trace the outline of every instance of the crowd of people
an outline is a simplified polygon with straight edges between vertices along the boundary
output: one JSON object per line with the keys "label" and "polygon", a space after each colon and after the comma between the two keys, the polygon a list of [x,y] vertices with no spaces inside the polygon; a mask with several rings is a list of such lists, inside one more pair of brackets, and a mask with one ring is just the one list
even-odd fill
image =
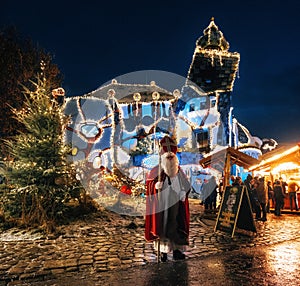
{"label": "crowd of people", "polygon": [[[273,182],[269,181],[266,181],[264,177],[253,177],[249,174],[244,181],[238,176],[231,176],[231,185],[245,185],[247,188],[251,204],[252,210],[255,214],[255,218],[258,220],[267,221],[267,213],[270,213],[270,207],[274,207],[274,214],[279,217],[283,208],[285,198],[289,198],[289,204],[291,212],[295,209],[297,212],[299,209],[297,197],[297,193],[300,189],[298,183],[292,178],[290,178],[288,183],[284,181],[281,177]],[[201,188],[201,194],[202,198],[201,202],[204,206],[206,212],[218,210],[218,198],[221,199],[222,195],[222,182],[217,183],[216,178],[213,176],[208,179],[204,179]]]}
{"label": "crowd of people", "polygon": [[[270,213],[270,207],[274,208],[274,214],[277,216],[281,216],[282,210],[284,207],[285,198],[288,198],[290,210],[299,210],[297,195],[297,192],[300,191],[300,187],[296,181],[292,178],[289,179],[288,183],[284,181],[281,177],[273,182],[269,181],[266,181],[264,177],[253,177],[249,174],[244,181],[238,176],[231,176],[231,186],[241,185],[245,185],[248,191],[252,210],[255,215],[256,220],[267,221],[267,213]],[[217,185],[215,178],[212,177],[208,180],[204,180],[202,191],[204,198],[202,202],[205,208],[205,211],[210,211],[217,210],[217,197],[222,198],[222,183]]]}
{"label": "crowd of people", "polygon": [[[266,221],[267,219],[267,213],[270,213],[270,207],[274,208],[274,213],[276,216],[280,216],[284,207],[285,198],[287,198],[289,202],[290,211],[296,210],[297,212],[299,209],[297,196],[297,192],[300,191],[300,187],[297,182],[292,178],[288,179],[288,183],[284,181],[282,177],[277,179],[272,182],[264,177],[260,176],[253,177],[249,174],[245,180],[243,181],[241,177],[237,176],[231,176],[230,181],[231,185],[245,185],[248,191],[252,210],[257,220]],[[214,211],[218,211],[218,197],[221,201],[222,193],[222,182],[217,183],[216,178],[213,176],[208,179],[204,179],[201,188],[201,194],[202,198],[201,202],[204,206],[206,212]]]}
{"label": "crowd of people", "polygon": [[265,221],[267,220],[267,215],[270,211],[270,207],[271,203],[274,208],[274,213],[277,217],[281,215],[281,211],[284,207],[284,200],[287,196],[289,199],[289,204],[291,212],[294,208],[297,212],[299,210],[297,197],[297,193],[300,189],[300,188],[296,181],[292,177],[287,184],[281,177],[275,180],[273,184],[270,180],[266,182],[264,177],[253,177],[249,174],[243,183],[240,177],[231,177],[232,185],[240,185],[244,184],[247,188],[251,204],[252,210],[255,214],[255,218],[258,220]]}

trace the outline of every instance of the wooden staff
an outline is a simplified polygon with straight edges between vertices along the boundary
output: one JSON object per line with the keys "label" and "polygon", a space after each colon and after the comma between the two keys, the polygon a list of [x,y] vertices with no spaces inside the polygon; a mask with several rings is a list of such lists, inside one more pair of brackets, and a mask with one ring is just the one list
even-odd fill
{"label": "wooden staff", "polygon": [[[161,147],[159,144],[159,157],[158,172],[158,182],[161,182],[161,158],[160,153]],[[158,238],[157,249],[157,261],[159,264],[160,260],[160,238]],[[159,200],[161,189],[158,189],[158,195],[157,197]]]}
{"label": "wooden staff", "polygon": [[157,246],[158,247],[157,250],[157,263],[161,262],[160,261],[160,240],[158,237],[158,241]]}

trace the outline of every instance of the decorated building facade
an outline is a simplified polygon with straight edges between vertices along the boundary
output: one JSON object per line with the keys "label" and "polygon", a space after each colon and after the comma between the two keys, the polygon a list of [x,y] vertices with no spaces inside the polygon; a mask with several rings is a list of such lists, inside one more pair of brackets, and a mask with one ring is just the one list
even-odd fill
{"label": "decorated building facade", "polygon": [[66,131],[66,141],[72,144],[72,158],[75,162],[84,163],[85,167],[79,175],[88,177],[88,182],[100,176],[108,181],[113,182],[118,189],[125,187],[137,192],[136,188],[142,188],[147,174],[150,169],[159,163],[158,149],[160,140],[165,134],[174,137],[178,144],[178,156],[181,165],[190,179],[193,186],[197,190],[197,183],[204,175],[211,175],[199,165],[199,160],[205,156],[213,154],[223,148],[230,146],[256,158],[262,154],[263,141],[251,135],[247,128],[239,123],[237,119],[233,117],[232,92],[237,75],[240,57],[239,53],[229,51],[229,44],[215,23],[213,18],[197,41],[191,64],[186,78],[175,76],[165,72],[144,71],[135,75],[137,79],[141,75],[150,79],[149,83],[133,82],[132,80],[128,82],[122,77],[115,79],[92,92],[81,96],[68,97],[65,101],[65,112],[71,119]]}

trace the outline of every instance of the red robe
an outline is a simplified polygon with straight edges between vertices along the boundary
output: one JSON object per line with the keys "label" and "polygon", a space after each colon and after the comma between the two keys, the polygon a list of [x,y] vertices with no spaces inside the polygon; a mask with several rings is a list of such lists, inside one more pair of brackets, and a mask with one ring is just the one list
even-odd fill
{"label": "red robe", "polygon": [[[158,165],[152,169],[147,178],[146,183],[146,207],[145,230],[145,239],[148,241],[153,241],[159,239],[163,234],[163,220],[165,212],[170,210],[172,207],[166,210],[162,209],[160,211],[159,200],[159,191],[155,189],[155,185],[158,181]],[[176,218],[177,225],[176,229],[176,233],[172,232],[172,237],[165,236],[169,239],[179,245],[188,245],[189,228],[189,224],[190,216],[189,211],[188,194],[190,190],[190,184],[182,170],[180,168],[178,173],[181,190],[186,192],[185,201],[178,200],[176,207],[176,212],[178,211]],[[160,179],[163,183],[167,178],[168,179],[164,171],[161,171]]]}

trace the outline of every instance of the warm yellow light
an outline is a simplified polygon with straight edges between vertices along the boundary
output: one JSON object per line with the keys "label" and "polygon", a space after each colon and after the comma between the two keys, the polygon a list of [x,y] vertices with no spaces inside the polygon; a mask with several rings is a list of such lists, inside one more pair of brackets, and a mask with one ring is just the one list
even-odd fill
{"label": "warm yellow light", "polygon": [[74,147],[71,152],[72,156],[76,156],[78,152],[78,148],[76,147]]}
{"label": "warm yellow light", "polygon": [[249,168],[249,171],[251,171],[260,167],[268,163],[274,162],[297,151],[298,149],[299,151],[299,146],[297,145],[279,154],[277,154],[265,160],[262,160],[260,163]]}
{"label": "warm yellow light", "polygon": [[300,169],[300,166],[298,164],[291,162],[285,162],[287,163],[283,163],[274,168],[273,167],[272,173],[276,174],[277,173],[284,171],[292,170],[296,169]]}
{"label": "warm yellow light", "polygon": [[154,101],[159,100],[160,96],[160,93],[156,91],[152,93],[152,98]]}
{"label": "warm yellow light", "polygon": [[285,243],[281,245],[279,244],[275,247],[271,249],[267,252],[267,260],[270,265],[277,274],[279,278],[282,275],[286,275],[287,272],[292,273],[297,270],[297,266],[299,265],[299,259],[300,251],[295,248],[293,244],[287,243]]}
{"label": "warm yellow light", "polygon": [[136,102],[140,101],[141,99],[141,94],[139,93],[134,93],[133,97]]}

